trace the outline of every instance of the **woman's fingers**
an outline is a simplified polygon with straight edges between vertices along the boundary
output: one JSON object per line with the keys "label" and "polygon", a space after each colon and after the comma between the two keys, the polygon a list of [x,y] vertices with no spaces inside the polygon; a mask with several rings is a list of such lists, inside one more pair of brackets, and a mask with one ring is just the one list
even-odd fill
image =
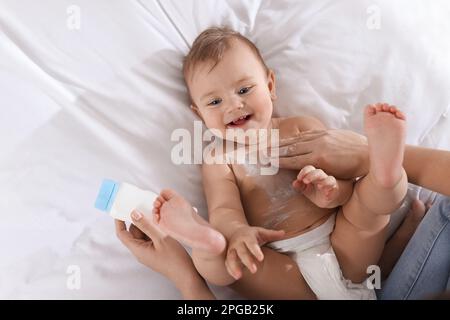
{"label": "woman's fingers", "polygon": [[427,212],[430,208],[431,208],[434,203],[435,199],[436,201],[437,193],[435,192],[431,192],[428,198],[425,202],[425,207]]}
{"label": "woman's fingers", "polygon": [[312,152],[313,148],[313,143],[312,141],[309,141],[305,142],[297,142],[283,146],[277,148],[279,149],[274,151],[278,151],[278,153],[274,153],[274,155],[278,155],[280,157],[290,157],[300,155],[308,154]]}
{"label": "woman's fingers", "polygon": [[284,169],[297,170],[300,168],[304,167],[309,164],[314,163],[315,163],[315,160],[312,153],[290,157],[279,157],[279,159],[277,159],[278,164],[276,165],[280,168]]}
{"label": "woman's fingers", "polygon": [[419,199],[414,199],[411,204],[411,210],[416,211],[425,211],[425,204]]}
{"label": "woman's fingers", "polygon": [[115,228],[117,237],[123,242],[123,240],[128,240],[133,238],[131,234],[127,230],[125,222],[115,219]]}
{"label": "woman's fingers", "polygon": [[134,238],[137,239],[143,240],[147,240],[150,238],[137,227],[133,224],[131,224],[129,230],[129,231]]}
{"label": "woman's fingers", "polygon": [[126,224],[122,221],[115,219],[115,224],[116,234],[119,239],[128,249],[134,253],[137,245],[139,245],[142,241],[143,240],[135,239],[133,236],[127,229]]}
{"label": "woman's fingers", "polygon": [[282,139],[280,139],[279,144],[280,148],[281,147],[289,145],[294,145],[297,143],[307,142],[312,141],[323,136],[327,134],[327,130],[308,130],[310,131],[305,131],[300,133],[297,135],[290,137]]}
{"label": "woman's fingers", "polygon": [[138,228],[150,238],[156,246],[158,246],[160,242],[161,239],[164,238],[165,234],[161,231],[157,227],[152,220],[152,218],[136,210],[134,210],[131,215],[132,220],[134,225]]}

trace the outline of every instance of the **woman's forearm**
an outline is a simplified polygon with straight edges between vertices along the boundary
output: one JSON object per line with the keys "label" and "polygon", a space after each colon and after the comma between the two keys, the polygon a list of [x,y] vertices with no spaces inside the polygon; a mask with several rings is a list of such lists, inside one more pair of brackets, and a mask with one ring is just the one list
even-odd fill
{"label": "woman's forearm", "polygon": [[408,176],[408,181],[412,183],[443,194],[450,196],[450,151],[447,151],[407,145],[405,151],[403,166]]}
{"label": "woman's forearm", "polygon": [[[440,150],[421,147],[418,146],[406,145],[405,149],[403,165],[408,177],[409,182],[446,195],[450,196],[450,151]],[[368,152],[363,150],[361,152],[359,165],[356,171],[358,176],[362,176],[368,173],[370,165],[370,161],[368,156]]]}
{"label": "woman's forearm", "polygon": [[185,300],[214,300],[215,298],[214,294],[210,290],[205,281],[200,275],[192,277],[189,281],[184,282],[181,285],[177,286]]}

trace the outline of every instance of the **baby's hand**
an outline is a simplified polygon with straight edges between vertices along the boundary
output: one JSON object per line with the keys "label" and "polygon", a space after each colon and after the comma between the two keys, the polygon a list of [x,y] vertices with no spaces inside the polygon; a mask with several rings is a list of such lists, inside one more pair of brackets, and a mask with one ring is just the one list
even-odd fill
{"label": "baby's hand", "polygon": [[297,191],[301,192],[310,200],[319,207],[324,208],[331,208],[330,204],[339,196],[338,184],[335,178],[326,174],[323,170],[314,167],[310,165],[308,165],[301,170],[298,175],[296,180],[293,182],[293,186]]}
{"label": "baby's hand", "polygon": [[276,231],[258,227],[244,226],[237,229],[233,234],[229,241],[225,265],[229,274],[237,280],[242,277],[242,264],[249,269],[251,273],[256,273],[257,269],[255,258],[260,262],[265,258],[260,247],[266,243],[273,241],[279,240],[285,235],[283,230]]}

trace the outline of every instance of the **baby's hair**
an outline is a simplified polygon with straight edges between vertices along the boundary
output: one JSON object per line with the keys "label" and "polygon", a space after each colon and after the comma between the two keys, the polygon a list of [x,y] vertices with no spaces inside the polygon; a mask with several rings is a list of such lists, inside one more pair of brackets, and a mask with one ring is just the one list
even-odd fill
{"label": "baby's hair", "polygon": [[223,57],[224,53],[230,48],[230,40],[234,39],[242,41],[253,51],[262,64],[267,74],[269,69],[265,63],[258,49],[253,42],[238,32],[233,30],[228,27],[210,27],[199,34],[193,43],[189,53],[184,57],[183,64],[183,74],[187,86],[187,77],[195,67],[197,63],[212,60],[214,63],[213,68],[218,64]]}

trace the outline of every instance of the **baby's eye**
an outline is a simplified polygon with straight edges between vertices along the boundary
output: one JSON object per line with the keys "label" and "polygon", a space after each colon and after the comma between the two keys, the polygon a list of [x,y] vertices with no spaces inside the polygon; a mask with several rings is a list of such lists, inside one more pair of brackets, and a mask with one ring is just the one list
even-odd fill
{"label": "baby's eye", "polygon": [[239,91],[239,94],[243,94],[247,93],[250,89],[252,87],[243,87],[245,88],[241,88]]}
{"label": "baby's eye", "polygon": [[221,101],[221,99],[215,99],[208,104],[209,105],[218,105]]}

